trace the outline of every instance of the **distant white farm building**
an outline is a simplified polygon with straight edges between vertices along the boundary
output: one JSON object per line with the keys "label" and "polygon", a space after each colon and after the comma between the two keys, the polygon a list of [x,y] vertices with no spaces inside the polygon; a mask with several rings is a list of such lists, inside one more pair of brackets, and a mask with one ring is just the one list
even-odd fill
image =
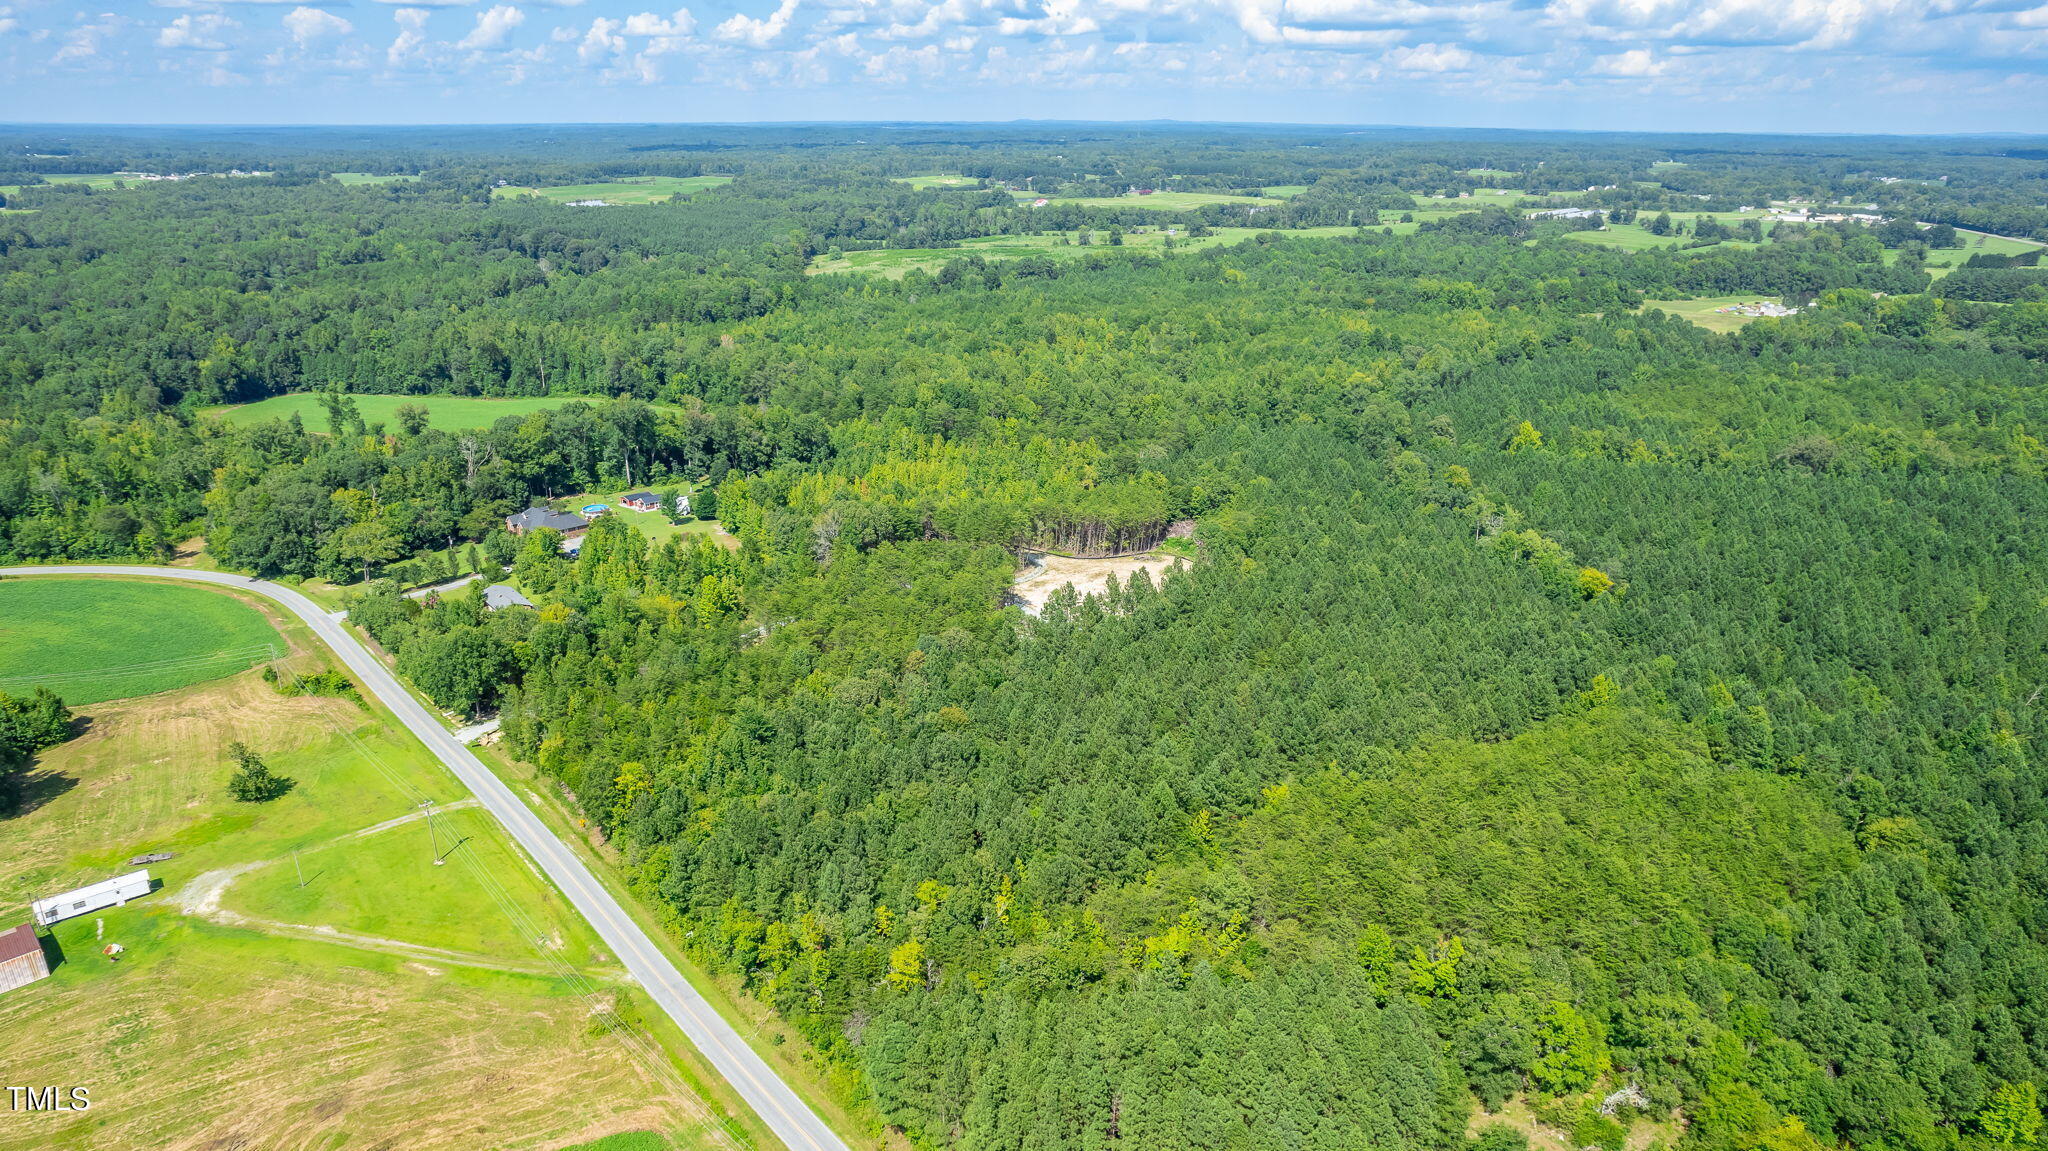
{"label": "distant white farm building", "polygon": [[141,897],[150,891],[151,880],[147,868],[32,903],[32,911],[36,923],[44,926],[106,907],[124,905],[128,900]]}
{"label": "distant white farm building", "polygon": [[48,977],[49,971],[40,940],[31,924],[22,924],[0,935],[0,993]]}

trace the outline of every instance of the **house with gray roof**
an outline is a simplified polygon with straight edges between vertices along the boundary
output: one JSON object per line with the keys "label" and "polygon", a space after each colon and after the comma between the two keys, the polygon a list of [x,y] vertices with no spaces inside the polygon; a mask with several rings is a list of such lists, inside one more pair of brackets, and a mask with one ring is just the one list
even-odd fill
{"label": "house with gray roof", "polygon": [[506,518],[506,529],[516,536],[536,528],[551,528],[560,532],[566,537],[574,538],[588,529],[589,521],[580,516],[538,507],[532,507]]}
{"label": "house with gray roof", "polygon": [[515,588],[507,584],[493,584],[484,589],[484,599],[486,610],[499,610],[510,607],[518,607],[533,608],[535,605]]}

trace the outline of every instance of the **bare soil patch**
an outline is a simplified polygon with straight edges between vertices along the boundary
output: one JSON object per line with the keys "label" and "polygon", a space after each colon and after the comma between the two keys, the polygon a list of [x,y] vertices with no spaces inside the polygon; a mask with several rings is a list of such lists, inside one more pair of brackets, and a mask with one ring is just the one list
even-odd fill
{"label": "bare soil patch", "polygon": [[1114,575],[1120,585],[1127,584],[1136,572],[1144,570],[1155,584],[1162,580],[1166,572],[1180,568],[1188,561],[1181,557],[1155,552],[1132,556],[1098,559],[1084,559],[1045,553],[1024,553],[1022,567],[1012,585],[1012,594],[1028,615],[1040,615],[1051,595],[1070,584],[1083,597],[1106,592],[1110,577]]}

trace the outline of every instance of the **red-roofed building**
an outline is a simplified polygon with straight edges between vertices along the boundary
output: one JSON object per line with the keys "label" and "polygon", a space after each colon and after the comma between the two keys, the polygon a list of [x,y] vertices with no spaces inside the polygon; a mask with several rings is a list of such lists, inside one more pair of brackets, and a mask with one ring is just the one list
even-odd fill
{"label": "red-roofed building", "polygon": [[47,977],[49,972],[41,942],[32,924],[22,924],[0,935],[0,992],[4,992]]}

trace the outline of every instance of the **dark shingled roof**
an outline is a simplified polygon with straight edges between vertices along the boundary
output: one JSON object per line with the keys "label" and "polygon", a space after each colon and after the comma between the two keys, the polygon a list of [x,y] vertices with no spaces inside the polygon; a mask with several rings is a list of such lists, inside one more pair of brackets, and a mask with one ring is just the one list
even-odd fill
{"label": "dark shingled roof", "polygon": [[529,508],[509,518],[507,523],[517,530],[531,530],[542,526],[564,532],[587,528],[590,522],[574,514],[555,512],[541,508]]}
{"label": "dark shingled roof", "polygon": [[31,924],[22,924],[0,935],[0,963],[5,963],[24,956],[40,952],[41,944]]}

